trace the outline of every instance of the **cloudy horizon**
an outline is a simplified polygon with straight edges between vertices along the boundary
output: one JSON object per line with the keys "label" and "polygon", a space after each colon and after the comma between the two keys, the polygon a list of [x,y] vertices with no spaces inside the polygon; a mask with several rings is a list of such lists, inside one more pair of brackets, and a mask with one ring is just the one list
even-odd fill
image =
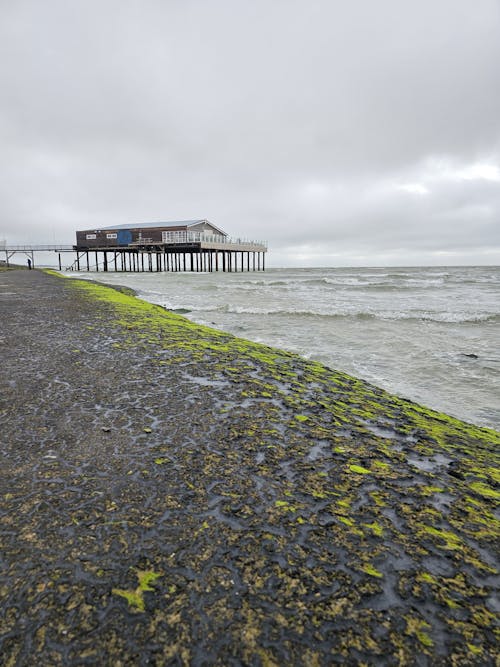
{"label": "cloudy horizon", "polygon": [[206,218],[233,236],[268,240],[268,266],[350,266],[500,264],[500,4],[495,0],[424,0],[418,3],[394,0],[340,2],[336,0],[209,0],[115,0],[82,2],[20,0],[0,5],[0,135],[0,238],[10,243],[74,243],[76,230],[125,223]]}

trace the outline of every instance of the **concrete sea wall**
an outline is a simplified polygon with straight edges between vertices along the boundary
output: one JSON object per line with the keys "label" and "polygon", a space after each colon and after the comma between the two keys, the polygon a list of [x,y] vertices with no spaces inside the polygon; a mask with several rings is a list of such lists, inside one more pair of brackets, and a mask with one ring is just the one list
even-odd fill
{"label": "concrete sea wall", "polygon": [[115,289],[35,271],[13,271],[0,273],[2,375],[1,379],[2,467],[0,479],[2,566],[0,577],[0,651],[7,664],[76,664],[249,664],[253,665],[394,664],[495,664],[495,615],[499,433],[464,423],[392,395],[365,382],[287,353],[201,326]]}

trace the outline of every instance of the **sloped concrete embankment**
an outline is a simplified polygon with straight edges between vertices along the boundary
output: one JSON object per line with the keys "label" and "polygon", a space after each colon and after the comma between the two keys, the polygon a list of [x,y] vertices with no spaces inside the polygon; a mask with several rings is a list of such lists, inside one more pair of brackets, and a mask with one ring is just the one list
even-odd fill
{"label": "sloped concrete embankment", "polygon": [[499,433],[475,427],[388,394],[372,385],[292,355],[199,326],[110,288],[39,272],[14,271],[0,274],[1,425],[0,526],[0,653],[6,665],[56,664],[252,664],[494,664],[498,457]]}

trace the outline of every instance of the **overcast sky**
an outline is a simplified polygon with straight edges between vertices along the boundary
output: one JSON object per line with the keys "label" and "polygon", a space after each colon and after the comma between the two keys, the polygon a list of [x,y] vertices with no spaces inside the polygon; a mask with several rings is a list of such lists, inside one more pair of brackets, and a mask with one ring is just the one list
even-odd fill
{"label": "overcast sky", "polygon": [[75,230],[121,223],[206,218],[232,235],[268,240],[270,266],[465,264],[500,264],[500,1],[494,0],[121,0],[0,0],[0,238],[9,242],[74,243]]}

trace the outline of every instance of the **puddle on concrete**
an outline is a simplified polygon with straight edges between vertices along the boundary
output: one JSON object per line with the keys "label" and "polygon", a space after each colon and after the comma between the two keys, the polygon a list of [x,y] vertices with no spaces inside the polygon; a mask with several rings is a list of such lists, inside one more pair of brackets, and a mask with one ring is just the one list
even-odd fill
{"label": "puddle on concrete", "polygon": [[411,465],[421,470],[428,472],[432,472],[444,466],[448,466],[452,461],[452,459],[441,454],[437,453],[431,457],[418,457],[417,455],[411,454],[407,456],[407,462]]}
{"label": "puddle on concrete", "polygon": [[321,441],[317,441],[310,449],[305,458],[309,461],[315,461],[320,458],[324,458],[331,455],[331,447],[329,441],[323,440]]}
{"label": "puddle on concrete", "polygon": [[260,464],[264,462],[265,460],[265,452],[263,451],[258,451],[255,457],[255,462],[258,464]]}
{"label": "puddle on concrete", "polygon": [[395,430],[389,427],[376,425],[368,422],[364,422],[365,428],[371,432],[378,437],[381,437],[387,439],[396,439],[399,435]]}
{"label": "puddle on concrete", "polygon": [[213,387],[226,387],[230,386],[229,381],[225,380],[217,380],[210,378],[201,376],[197,376],[186,373],[182,373],[182,377],[189,382],[196,384],[200,386]]}

